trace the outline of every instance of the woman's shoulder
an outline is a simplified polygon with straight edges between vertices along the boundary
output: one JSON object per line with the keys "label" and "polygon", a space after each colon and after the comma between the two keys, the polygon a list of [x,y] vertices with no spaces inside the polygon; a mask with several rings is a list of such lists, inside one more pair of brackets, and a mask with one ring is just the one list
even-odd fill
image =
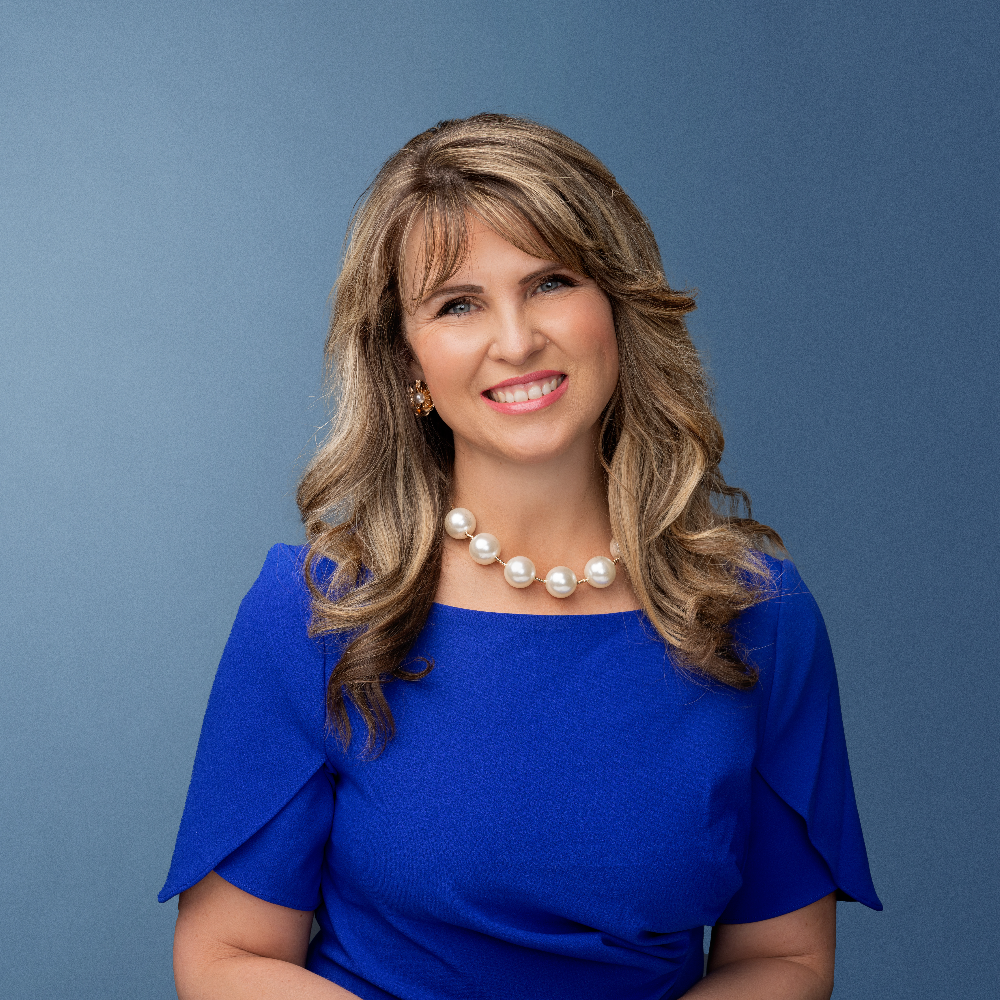
{"label": "woman's shoulder", "polygon": [[779,556],[756,550],[754,554],[761,572],[752,576],[749,571],[741,571],[741,580],[756,591],[756,600],[734,620],[732,627],[739,633],[751,632],[758,634],[769,631],[773,635],[783,598],[786,593],[804,587],[795,565],[790,558]]}
{"label": "woman's shoulder", "polygon": [[268,550],[258,580],[263,586],[293,583],[305,587],[304,571],[309,552],[309,546],[283,543],[275,543]]}
{"label": "woman's shoulder", "polygon": [[815,636],[818,632],[826,639],[826,631],[823,617],[815,598],[791,558],[779,558],[766,554],[761,554],[769,571],[770,581],[763,600],[768,606],[769,617],[773,620],[776,638],[782,638],[787,642],[794,635],[803,636]]}
{"label": "woman's shoulder", "polygon": [[741,652],[757,669],[765,688],[770,687],[777,674],[791,672],[801,674],[808,666],[813,673],[832,674],[833,664],[825,622],[816,601],[792,559],[779,557],[765,553],[757,553],[768,575],[760,590],[759,600],[739,616],[731,625],[734,641]]}
{"label": "woman's shoulder", "polygon": [[[310,560],[310,546],[276,543],[268,550],[262,567],[253,585],[244,600],[243,604],[280,606],[308,611],[312,597],[308,583],[307,564]],[[322,557],[313,561],[309,567],[309,574],[320,587],[333,575],[335,564]]]}
{"label": "woman's shoulder", "polygon": [[765,587],[766,596],[776,596],[789,587],[794,587],[801,584],[801,578],[793,561],[788,555],[776,555],[765,551],[755,550],[753,555],[761,562],[767,577],[767,583]]}
{"label": "woman's shoulder", "polygon": [[[276,680],[280,678],[297,687],[301,687],[301,673],[325,675],[329,651],[325,638],[309,635],[312,612],[312,595],[307,579],[308,546],[278,543],[269,549],[257,577],[240,604],[217,676],[217,682],[230,673],[242,683],[248,675],[269,674]],[[310,569],[313,580],[321,586],[333,569],[327,560],[322,560]]]}
{"label": "woman's shoulder", "polygon": [[262,630],[299,630],[308,620],[310,599],[304,573],[305,553],[300,546],[275,544],[269,550],[253,583],[240,603],[234,628],[234,635],[257,633]]}
{"label": "woman's shoulder", "polygon": [[297,582],[303,578],[303,570],[308,550],[308,546],[277,543],[270,546],[267,552],[256,582],[264,587]]}

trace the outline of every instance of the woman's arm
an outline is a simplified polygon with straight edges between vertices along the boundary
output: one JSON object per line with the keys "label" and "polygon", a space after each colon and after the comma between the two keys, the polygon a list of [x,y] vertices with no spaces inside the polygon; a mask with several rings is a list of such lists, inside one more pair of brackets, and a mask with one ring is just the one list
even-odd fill
{"label": "woman's arm", "polygon": [[304,968],[313,916],[312,912],[296,910],[263,901],[226,882],[221,876],[213,872],[180,895],[174,943],[174,973],[179,1000],[346,1000],[359,1000],[355,995]]}
{"label": "woman's arm", "polygon": [[836,932],[836,909],[835,894],[831,894],[803,908],[769,920],[742,924],[719,924],[713,930],[707,976],[685,994],[685,1000],[811,1000],[829,1000],[833,987]]}

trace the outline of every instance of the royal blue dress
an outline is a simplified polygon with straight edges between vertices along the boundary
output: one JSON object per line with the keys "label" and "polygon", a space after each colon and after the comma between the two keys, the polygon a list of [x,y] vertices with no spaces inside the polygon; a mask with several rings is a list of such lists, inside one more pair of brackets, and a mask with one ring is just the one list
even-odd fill
{"label": "royal blue dress", "polygon": [[309,597],[302,576],[303,549],[279,545],[270,551],[260,576],[242,603],[212,689],[170,872],[159,897],[164,902],[213,871],[261,900],[316,913],[321,930],[310,945],[306,967],[367,1000],[563,1000],[665,1000],[681,996],[702,974],[702,926],[763,920],[800,908],[835,890],[881,910],[871,879],[852,787],[830,646],[819,610],[791,562],[771,560],[775,593],[736,621],[736,639],[760,670],[760,684],[744,693],[677,671],[661,639],[641,612],[544,616],[479,612],[435,604],[412,653],[436,664],[426,679],[386,686],[398,733],[378,759],[363,760],[364,727],[354,715],[356,739],[347,753],[325,727],[325,685],[342,646],[308,637]]}

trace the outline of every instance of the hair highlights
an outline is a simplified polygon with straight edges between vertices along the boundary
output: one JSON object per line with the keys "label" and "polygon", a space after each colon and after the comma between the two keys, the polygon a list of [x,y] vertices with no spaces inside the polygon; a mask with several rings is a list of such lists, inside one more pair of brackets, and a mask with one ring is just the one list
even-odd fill
{"label": "hair highlights", "polygon": [[[395,731],[383,685],[394,678],[417,680],[431,668],[407,670],[406,659],[432,605],[440,576],[443,518],[449,507],[452,435],[436,412],[416,421],[407,398],[409,352],[403,337],[400,272],[412,228],[422,226],[424,267],[416,298],[448,279],[464,258],[470,211],[523,252],[557,260],[593,278],[612,301],[622,376],[604,414],[600,441],[612,526],[632,587],[643,609],[682,666],[738,688],[752,687],[757,673],[735,650],[728,626],[736,615],[759,600],[769,578],[758,552],[766,540],[781,546],[773,530],[751,519],[747,494],[726,484],[719,469],[724,442],[701,364],[682,319],[695,302],[666,283],[654,237],[644,218],[606,168],[581,145],[538,123],[492,114],[444,122],[412,139],[383,166],[353,217],[325,349],[330,390],[340,398],[330,433],[303,476],[297,498],[310,543],[306,572],[313,599],[312,634],[348,633],[352,636],[328,683],[328,717],[346,745],[351,739],[348,698],[368,728],[367,752],[376,752]],[[324,557],[337,563],[332,579],[320,583],[315,566]]]}

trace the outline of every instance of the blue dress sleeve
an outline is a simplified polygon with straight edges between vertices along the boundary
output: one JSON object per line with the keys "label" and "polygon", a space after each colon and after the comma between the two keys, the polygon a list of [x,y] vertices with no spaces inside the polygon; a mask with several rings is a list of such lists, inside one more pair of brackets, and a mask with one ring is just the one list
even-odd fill
{"label": "blue dress sleeve", "polygon": [[161,903],[193,885],[214,869],[238,887],[270,901],[302,910],[317,906],[321,856],[330,832],[333,806],[333,776],[328,770],[326,752],[325,687],[328,657],[340,654],[307,635],[311,601],[302,574],[303,550],[279,544],[271,549],[258,578],[242,602],[215,677],[200,736],[192,776],[168,877],[158,897]]}
{"label": "blue dress sleeve", "polygon": [[829,640],[820,611],[793,564],[787,559],[775,569],[780,576],[773,664],[760,670],[766,706],[751,785],[750,829],[742,885],[719,919],[719,923],[742,923],[767,919],[798,909],[836,890],[841,898],[856,900],[876,910],[883,909],[872,882],[852,782],[841,715],[838,686]]}

